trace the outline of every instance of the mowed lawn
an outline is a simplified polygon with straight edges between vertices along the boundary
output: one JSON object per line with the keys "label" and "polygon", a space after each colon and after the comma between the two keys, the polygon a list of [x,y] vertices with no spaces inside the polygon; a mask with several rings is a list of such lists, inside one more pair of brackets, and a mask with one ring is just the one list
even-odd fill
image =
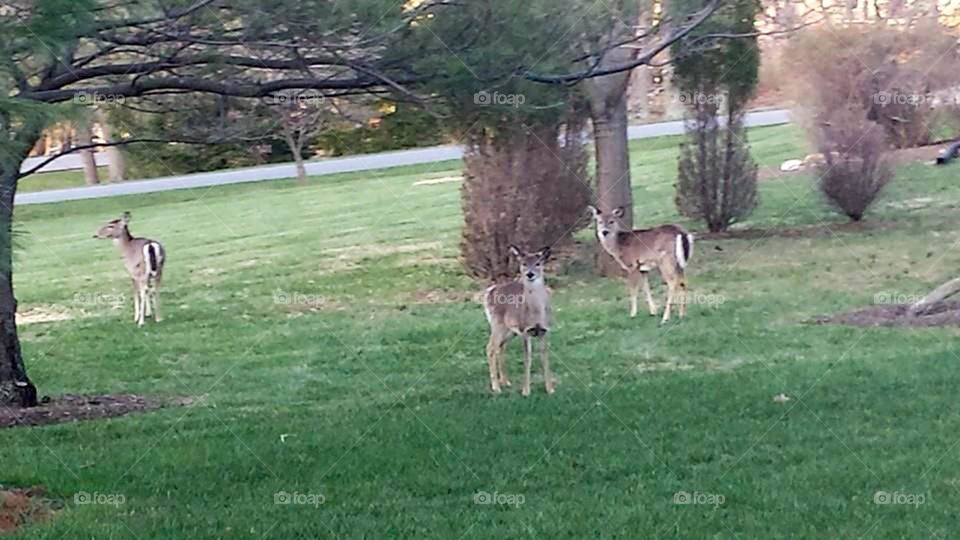
{"label": "mowed lawn", "polygon": [[[880,298],[909,298],[959,274],[958,166],[907,165],[861,227],[830,230],[815,226],[844,223],[820,202],[807,175],[762,182],[760,208],[743,227],[769,230],[763,237],[697,241],[689,272],[694,301],[685,320],[661,327],[646,314],[630,320],[624,282],[590,274],[586,254],[551,267],[555,322],[551,345],[558,393],[546,396],[537,366],[533,396],[520,397],[521,351],[515,340],[508,351],[514,388],[499,397],[487,391],[486,320],[473,295],[486,285],[468,278],[457,260],[461,222],[459,182],[413,183],[458,175],[458,163],[311,179],[311,183],[277,182],[17,208],[22,247],[17,257],[16,283],[21,311],[63,319],[20,326],[28,368],[41,393],[138,393],[169,400],[186,399],[190,404],[114,419],[0,431],[0,485],[42,485],[65,505],[52,520],[32,526],[11,538],[750,538],[948,538],[955,530],[960,497],[958,329],[868,329],[812,324],[814,317],[861,308]],[[128,209],[133,233],[162,240],[168,251],[160,324],[134,327],[128,279],[113,245],[90,238],[97,227]],[[632,142],[637,224],[684,223],[672,206],[677,138]],[[790,126],[751,130],[755,155],[764,166],[806,153],[801,134]],[[80,492],[112,498],[118,504],[75,504]],[[877,491],[888,492],[895,503],[915,504],[876,504]],[[688,493],[691,504],[675,504],[678,492]],[[808,234],[777,234],[786,229],[810,229]],[[590,230],[577,234],[586,246]]]}

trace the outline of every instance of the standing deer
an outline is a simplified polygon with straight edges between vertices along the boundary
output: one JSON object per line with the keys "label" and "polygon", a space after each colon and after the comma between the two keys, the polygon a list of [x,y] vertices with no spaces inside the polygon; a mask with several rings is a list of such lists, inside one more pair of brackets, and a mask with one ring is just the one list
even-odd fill
{"label": "standing deer", "polygon": [[550,300],[544,277],[544,266],[550,255],[550,248],[546,247],[535,253],[526,253],[514,246],[510,246],[510,251],[520,262],[521,277],[515,281],[491,286],[485,291],[484,302],[485,313],[490,326],[490,338],[486,348],[490,377],[491,390],[495,393],[501,393],[501,386],[511,386],[507,376],[505,353],[506,346],[513,336],[519,336],[523,339],[525,372],[522,394],[527,397],[530,393],[530,383],[532,355],[532,338],[538,337],[542,368],[547,393],[554,394],[555,386],[549,366],[547,334],[550,326]]}
{"label": "standing deer", "polygon": [[161,320],[158,309],[157,290],[162,278],[162,271],[165,259],[165,251],[159,242],[145,238],[133,238],[128,229],[128,223],[131,217],[129,212],[124,212],[119,219],[112,220],[98,230],[94,237],[100,239],[110,238],[120,248],[125,266],[133,281],[134,295],[134,321],[142,327],[145,317],[153,314],[154,320],[158,322]]}
{"label": "standing deer", "polygon": [[629,290],[631,295],[630,317],[635,317],[638,309],[638,289],[642,283],[651,316],[657,316],[658,309],[652,297],[648,281],[648,273],[657,268],[667,287],[666,305],[661,324],[670,320],[671,305],[676,302],[679,293],[679,314],[681,318],[685,316],[687,282],[685,276],[685,269],[692,254],[693,236],[677,225],[662,225],[651,229],[633,230],[623,230],[619,219],[625,214],[622,206],[607,214],[590,205],[597,225],[597,236],[605,251],[611,255],[627,273]]}

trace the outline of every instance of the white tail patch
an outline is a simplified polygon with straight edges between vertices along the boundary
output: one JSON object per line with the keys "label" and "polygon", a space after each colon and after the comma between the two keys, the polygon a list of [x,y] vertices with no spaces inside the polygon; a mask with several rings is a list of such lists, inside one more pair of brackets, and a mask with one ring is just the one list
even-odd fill
{"label": "white tail patch", "polygon": [[[676,234],[675,243],[677,264],[682,270],[686,267],[693,250],[693,236],[690,234],[681,234]],[[684,249],[684,241],[685,239],[688,245],[687,249]]]}
{"label": "white tail patch", "polygon": [[159,246],[156,242],[150,242],[143,246],[143,256],[148,276],[155,277],[163,263],[162,256]]}
{"label": "white tail patch", "polygon": [[493,315],[490,308],[489,301],[489,297],[492,292],[496,287],[496,285],[492,285],[486,289],[483,294],[483,302],[485,314],[488,322],[493,322]]}

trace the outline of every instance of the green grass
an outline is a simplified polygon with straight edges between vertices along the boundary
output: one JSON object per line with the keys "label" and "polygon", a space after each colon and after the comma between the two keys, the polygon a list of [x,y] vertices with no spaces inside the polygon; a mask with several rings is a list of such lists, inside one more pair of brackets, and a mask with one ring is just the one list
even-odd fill
{"label": "green grass", "polygon": [[[18,192],[30,192],[81,187],[85,185],[83,173],[81,170],[68,170],[43,173],[39,173],[28,176],[20,181],[18,187]],[[108,172],[106,167],[98,167],[98,175],[103,183],[107,177]]]}
{"label": "green grass", "polygon": [[[29,232],[17,257],[20,310],[63,312],[73,319],[21,326],[27,368],[42,393],[141,393],[166,398],[190,396],[195,404],[125,418],[2,431],[0,484],[43,485],[67,506],[54,518],[11,538],[588,538],[861,538],[945,537],[955,528],[958,488],[957,329],[865,329],[809,324],[811,317],[864,307],[879,293],[916,295],[957,274],[960,190],[953,169],[908,165],[861,229],[804,236],[698,242],[689,275],[694,294],[713,300],[692,306],[687,319],[660,328],[651,317],[628,318],[623,282],[588,274],[583,260],[568,261],[550,275],[556,318],[551,344],[558,394],[547,397],[538,376],[532,398],[516,394],[521,354],[516,341],[509,348],[515,390],[495,398],[486,391],[486,321],[470,295],[484,286],[466,277],[456,259],[460,222],[458,183],[412,186],[416,180],[456,175],[450,164],[318,178],[306,186],[286,181],[17,208],[18,226]],[[170,253],[162,298],[166,321],[137,329],[128,302],[117,310],[101,299],[129,294],[127,278],[112,245],[89,238],[97,226],[125,210],[133,212],[132,232],[162,240]],[[677,140],[661,139],[632,143],[637,224],[682,221],[671,206]],[[803,175],[761,183],[761,206],[745,227],[802,227],[841,220],[823,208]],[[757,160],[768,165],[804,152],[797,131],[780,126],[750,132]],[[273,496],[281,491],[324,495],[323,505],[276,505]],[[880,490],[925,496],[920,506],[874,504]],[[678,491],[724,496],[720,505],[674,505]],[[124,495],[120,506],[73,504],[80,492]],[[524,497],[520,506],[474,504],[479,491]],[[923,196],[933,200],[920,209],[900,203]],[[781,392],[793,398],[784,404],[771,399]]]}

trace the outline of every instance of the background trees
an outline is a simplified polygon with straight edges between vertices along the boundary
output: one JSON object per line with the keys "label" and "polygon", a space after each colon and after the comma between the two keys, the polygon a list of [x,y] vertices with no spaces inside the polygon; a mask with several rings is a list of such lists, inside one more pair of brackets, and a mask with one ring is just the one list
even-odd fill
{"label": "background trees", "polygon": [[852,220],[858,221],[893,176],[893,169],[886,154],[887,150],[925,144],[956,131],[960,124],[956,115],[956,86],[960,81],[960,62],[954,37],[936,22],[924,16],[898,26],[885,23],[844,27],[825,25],[809,30],[795,38],[789,50],[793,71],[798,74],[795,96],[801,121],[814,145],[823,156],[816,169],[820,190],[828,202]]}

